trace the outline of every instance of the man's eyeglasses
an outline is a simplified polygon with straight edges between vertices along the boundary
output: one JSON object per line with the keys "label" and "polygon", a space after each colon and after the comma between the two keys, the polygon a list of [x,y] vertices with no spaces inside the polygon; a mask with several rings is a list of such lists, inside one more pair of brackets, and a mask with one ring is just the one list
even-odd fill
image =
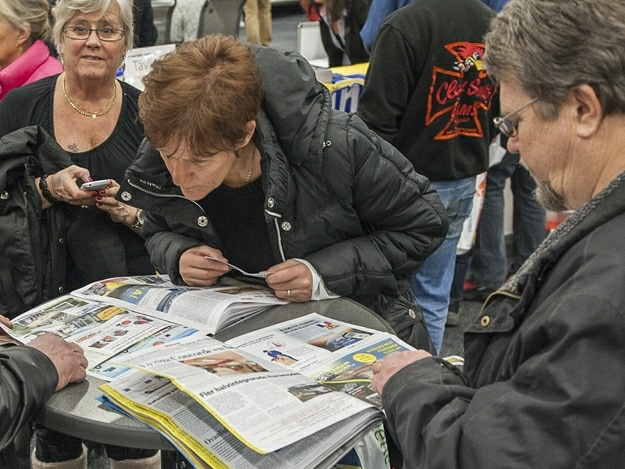
{"label": "man's eyeglasses", "polygon": [[513,111],[502,117],[495,117],[493,120],[495,127],[508,138],[512,138],[516,136],[518,129],[518,119],[512,120],[511,118],[518,114],[518,113],[538,100],[538,98],[534,98],[517,109]]}
{"label": "man's eyeglasses", "polygon": [[114,42],[123,39],[124,35],[124,31],[110,27],[104,27],[93,29],[78,25],[76,26],[68,26],[63,29],[64,35],[68,38],[78,40],[87,40],[93,31],[95,31],[98,38],[102,41]]}

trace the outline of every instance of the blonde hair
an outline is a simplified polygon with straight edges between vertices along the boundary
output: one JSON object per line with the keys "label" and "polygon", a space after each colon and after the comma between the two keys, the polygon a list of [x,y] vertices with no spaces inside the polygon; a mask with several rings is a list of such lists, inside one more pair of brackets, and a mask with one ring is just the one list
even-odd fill
{"label": "blonde hair", "polygon": [[40,39],[45,40],[50,40],[52,28],[52,20],[50,8],[48,0],[0,0],[0,15],[4,17],[15,29],[23,30],[25,24],[29,24],[31,28],[31,32],[30,36],[33,41]]}
{"label": "blonde hair", "polygon": [[126,0],[59,0],[53,10],[55,22],[53,30],[53,37],[57,48],[63,43],[63,30],[68,22],[79,12],[84,13],[91,13],[99,11],[102,17],[106,14],[107,10],[114,4],[118,6],[122,23],[122,28],[124,32],[124,38],[127,50],[132,49],[134,37],[132,1]]}

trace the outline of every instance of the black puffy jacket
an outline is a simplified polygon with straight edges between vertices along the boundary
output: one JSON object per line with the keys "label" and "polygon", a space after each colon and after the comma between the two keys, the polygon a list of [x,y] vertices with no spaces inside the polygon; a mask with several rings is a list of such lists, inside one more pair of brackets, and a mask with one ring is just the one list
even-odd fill
{"label": "black puffy jacket", "polygon": [[39,194],[35,185],[35,179],[43,174],[54,173],[72,164],[70,156],[39,126],[29,126],[5,135],[0,141],[0,260],[0,313],[11,318],[47,300],[65,292],[65,277],[66,255],[65,240],[66,220],[62,208],[55,206],[43,211]]}
{"label": "black puffy jacket", "polygon": [[[410,293],[410,280],[423,261],[444,239],[448,226],[445,210],[428,180],[415,172],[409,162],[393,146],[375,136],[357,116],[334,110],[328,90],[314,79],[314,73],[309,64],[298,54],[284,54],[272,49],[251,46],[261,70],[265,99],[257,120],[255,143],[261,152],[262,182],[265,195],[265,218],[276,264],[292,257],[309,261],[332,292],[355,300],[381,314],[402,338],[417,346],[429,348],[424,337],[409,337],[423,330],[422,317]],[[193,246],[204,244],[223,250],[221,241],[199,204],[184,198],[172,181],[158,152],[145,141],[118,194],[122,201],[144,208],[149,213],[143,230],[152,262],[159,271],[168,273],[173,282],[182,282],[178,269],[180,255]]]}

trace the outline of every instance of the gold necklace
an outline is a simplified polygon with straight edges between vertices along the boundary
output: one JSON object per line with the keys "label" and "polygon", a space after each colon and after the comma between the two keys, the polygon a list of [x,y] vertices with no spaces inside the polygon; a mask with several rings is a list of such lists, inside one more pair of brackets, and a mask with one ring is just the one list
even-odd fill
{"label": "gold necklace", "polygon": [[116,100],[117,88],[114,82],[114,90],[113,95],[110,101],[99,111],[94,113],[88,111],[83,108],[69,96],[66,86],[66,80],[64,75],[63,80],[63,89],[64,95],[66,99],[72,108],[80,114],[84,116],[90,117],[94,119],[97,117],[104,115],[110,111],[114,105]]}
{"label": "gold necklace", "polygon": [[252,154],[248,168],[247,173],[245,180],[245,185],[248,185],[251,179],[253,173],[254,165],[254,159],[256,151],[256,147],[254,145],[253,147]]}

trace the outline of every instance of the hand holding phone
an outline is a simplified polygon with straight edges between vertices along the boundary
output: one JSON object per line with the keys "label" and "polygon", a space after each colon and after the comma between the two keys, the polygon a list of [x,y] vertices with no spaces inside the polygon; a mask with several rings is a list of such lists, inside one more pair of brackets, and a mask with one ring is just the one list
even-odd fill
{"label": "hand holding phone", "polygon": [[102,179],[104,180],[99,180],[86,182],[81,185],[79,189],[86,191],[98,191],[98,190],[106,188],[108,184],[108,179]]}

